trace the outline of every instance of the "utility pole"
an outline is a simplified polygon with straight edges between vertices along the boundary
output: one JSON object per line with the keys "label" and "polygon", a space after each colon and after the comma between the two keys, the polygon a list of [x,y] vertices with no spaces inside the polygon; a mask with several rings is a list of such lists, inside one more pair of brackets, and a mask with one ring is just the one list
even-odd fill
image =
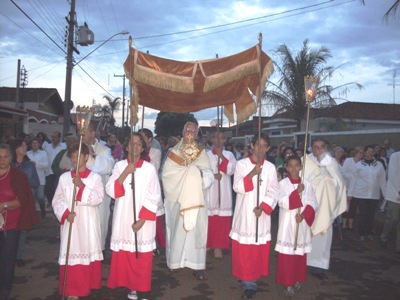
{"label": "utility pole", "polygon": [[20,96],[20,85],[21,67],[21,61],[22,60],[18,59],[17,70],[17,74],[16,91],[15,108],[19,108]]}
{"label": "utility pole", "polygon": [[393,73],[393,82],[392,84],[388,84],[388,85],[393,86],[393,104],[395,104],[395,88],[396,86],[400,86],[400,84],[396,84],[395,82],[396,74],[396,68]]}
{"label": "utility pole", "polygon": [[20,74],[21,72],[21,84],[23,89],[22,90],[20,94],[20,109],[24,109],[24,104],[23,93],[25,88],[28,84],[28,72],[23,65]]}
{"label": "utility pole", "polygon": [[64,137],[69,131],[70,127],[70,111],[72,108],[71,94],[72,82],[73,60],[73,51],[77,52],[79,55],[79,51],[75,48],[74,43],[74,30],[76,23],[75,10],[75,6],[76,0],[71,0],[71,6],[70,8],[69,19],[66,17],[68,24],[68,32],[67,51],[67,55],[66,78],[65,88],[64,111],[64,116],[63,133]]}
{"label": "utility pole", "polygon": [[122,129],[124,133],[125,122],[124,124],[124,116],[125,100],[125,82],[126,76],[125,74],[121,75],[115,75],[114,73],[114,77],[122,77],[123,79],[123,91],[122,112]]}

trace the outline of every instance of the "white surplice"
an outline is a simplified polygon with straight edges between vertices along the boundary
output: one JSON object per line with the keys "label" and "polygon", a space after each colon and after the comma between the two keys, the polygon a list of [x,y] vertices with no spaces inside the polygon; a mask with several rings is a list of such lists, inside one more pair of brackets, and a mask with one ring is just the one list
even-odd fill
{"label": "white surplice", "polygon": [[[104,191],[101,176],[91,171],[87,178],[82,178],[84,185],[81,201],[77,201],[75,208],[76,216],[72,224],[72,228],[70,248],[68,265],[89,265],[91,262],[103,260],[100,233],[100,229],[99,206],[103,199]],[[59,181],[52,203],[53,209],[57,219],[61,222],[66,216],[66,212],[71,210],[72,204],[74,186],[72,179],[71,172],[66,172],[61,175]],[[68,235],[70,224],[65,218],[63,223],[60,228],[60,234],[61,242],[59,260],[59,265],[65,265]],[[80,189],[76,188],[77,195]]]}
{"label": "white surplice", "polygon": [[[285,178],[279,182],[280,189],[278,205],[279,205],[279,222],[277,238],[275,249],[278,252],[290,255],[303,255],[310,252],[312,248],[311,243],[311,230],[305,219],[300,224],[299,222],[297,245],[296,250],[294,250],[295,233],[297,225],[295,218],[298,211],[298,208],[289,210],[290,205],[289,198],[291,194],[294,190],[297,190],[298,184],[292,184],[289,178]],[[313,190],[311,185],[308,181],[304,181],[305,188],[301,195],[302,206],[300,209],[301,214],[308,205],[312,207],[316,212],[318,208],[318,204]]]}
{"label": "white surplice", "polygon": [[[257,204],[257,188],[259,188],[259,206],[263,203],[267,204],[273,210],[278,202],[279,188],[275,166],[269,162],[265,160],[262,166],[262,171],[260,175],[261,185],[257,182],[258,175],[251,178],[254,187],[253,190],[245,192],[245,179],[251,171],[255,167],[255,163],[248,157],[237,162],[234,177],[234,184],[233,188],[237,194],[236,204],[230,236],[232,239],[238,241],[240,244],[257,245],[265,244],[271,240],[271,217],[263,212],[257,219],[253,211]],[[258,238],[256,243],[256,225],[258,219]]]}
{"label": "white surplice", "polygon": [[[232,152],[224,150],[222,152],[223,155],[228,161],[226,168],[226,172],[219,172],[222,176],[220,181],[215,180],[213,184],[208,191],[208,212],[209,216],[232,216],[232,188],[231,177],[234,173],[236,165],[236,160]],[[207,152],[213,172],[216,174],[218,173],[218,157],[215,153],[214,155],[212,150],[207,151]],[[218,189],[220,189],[220,203],[219,200],[218,193]],[[220,159],[220,165],[223,163]]]}
{"label": "white surplice", "polygon": [[[115,164],[112,174],[109,179],[106,186],[106,192],[110,197],[115,199],[115,203],[113,217],[112,232],[110,244],[111,250],[118,252],[120,250],[131,252],[135,252],[135,235],[132,226],[134,222],[133,206],[132,175],[128,175],[123,183],[123,187],[125,192],[124,196],[117,198],[115,191],[115,182],[128,165],[128,160],[122,160]],[[135,198],[136,220],[138,220],[140,211],[143,207],[155,214],[159,203],[161,200],[161,192],[158,177],[156,172],[154,166],[144,160],[142,165],[136,168],[134,180],[135,186]],[[142,228],[137,232],[138,252],[149,252],[156,248],[155,240],[154,240],[156,229],[155,221],[146,220]]]}

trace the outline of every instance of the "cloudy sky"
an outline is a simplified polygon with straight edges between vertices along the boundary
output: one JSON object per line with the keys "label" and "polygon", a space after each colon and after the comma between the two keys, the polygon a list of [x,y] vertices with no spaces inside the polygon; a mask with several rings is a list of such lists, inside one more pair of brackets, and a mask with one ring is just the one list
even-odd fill
{"label": "cloudy sky", "polygon": [[[294,51],[300,49],[304,40],[308,38],[313,49],[324,46],[331,50],[333,56],[327,63],[331,66],[341,66],[331,84],[335,86],[349,82],[356,81],[364,86],[364,91],[353,90],[346,96],[349,101],[393,103],[393,73],[397,69],[396,103],[400,104],[400,14],[386,22],[382,17],[395,0],[366,0],[366,5],[362,6],[359,0],[337,0],[333,1],[315,0],[248,0],[244,1],[212,0],[157,0],[149,1],[127,0],[76,0],[76,14],[78,27],[86,22],[95,35],[95,44],[85,47],[77,45],[80,55],[73,54],[76,63],[96,48],[100,47],[74,67],[72,83],[72,99],[75,105],[90,105],[94,102],[105,104],[103,96],[122,97],[122,78],[113,76],[123,74],[122,65],[128,53],[128,35],[115,35],[126,30],[133,36],[134,47],[157,56],[184,61],[214,58],[216,54],[222,57],[240,52],[256,44],[259,31],[263,34],[263,50],[275,60],[274,50],[281,44],[285,44]],[[70,0],[2,0],[0,4],[0,86],[12,87],[16,85],[18,58],[28,72],[28,87],[56,88],[63,99],[65,94],[66,50],[64,43],[67,16],[70,9]],[[210,109],[195,114],[202,124],[209,125],[211,119],[216,117],[216,109]],[[145,126],[152,129],[156,112],[146,109]],[[112,40],[103,43],[113,36]]]}

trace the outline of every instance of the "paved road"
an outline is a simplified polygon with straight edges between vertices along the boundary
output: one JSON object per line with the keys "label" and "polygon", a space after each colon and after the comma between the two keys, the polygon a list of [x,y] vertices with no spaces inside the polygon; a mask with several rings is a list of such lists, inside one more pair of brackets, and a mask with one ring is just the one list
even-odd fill
{"label": "paved road", "polygon": [[[331,261],[331,269],[327,274],[329,278],[329,282],[321,282],[309,274],[302,290],[295,295],[294,299],[320,300],[329,299],[348,299],[352,300],[365,299],[400,299],[400,255],[394,253],[393,235],[387,249],[383,249],[379,246],[377,234],[374,241],[363,242],[359,241],[356,231],[345,231],[342,242],[338,236],[338,230],[335,228],[333,241]],[[164,256],[155,257],[153,265],[152,298],[159,300],[209,300],[240,299],[243,292],[231,274],[231,259],[229,251],[225,251],[223,259],[215,259],[210,251],[207,258],[207,268],[208,280],[203,282],[195,280],[190,269],[182,269],[175,273],[170,273],[167,269]],[[46,219],[41,221],[28,235],[26,247],[26,267],[16,267],[15,282],[11,297],[19,300],[60,299],[57,292],[58,276],[58,266],[57,261],[59,242],[57,238],[59,227],[53,216],[48,215]],[[270,262],[271,275],[263,278],[259,281],[259,289],[255,299],[284,299],[281,286],[277,285],[274,280],[277,256],[275,251],[271,251]],[[92,292],[91,296],[80,299],[86,300],[93,299],[126,299],[127,290],[123,288],[111,290],[104,286],[101,290]],[[383,214],[376,212],[375,232],[380,232],[383,220]],[[108,274],[110,260],[108,255],[105,260],[103,266],[103,278],[105,283]],[[274,213],[272,221],[273,231],[277,230],[277,214]],[[273,239],[272,245],[276,244]]]}

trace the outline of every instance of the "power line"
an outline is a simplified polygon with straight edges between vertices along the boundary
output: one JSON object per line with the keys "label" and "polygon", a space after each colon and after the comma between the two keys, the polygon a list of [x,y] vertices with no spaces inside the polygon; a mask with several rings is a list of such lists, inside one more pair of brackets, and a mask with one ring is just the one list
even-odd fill
{"label": "power line", "polygon": [[[333,0],[329,0],[324,2],[310,5],[281,12],[263,16],[259,17],[252,18],[239,21],[223,24],[206,27],[195,29],[171,33],[161,34],[151,36],[137,37],[134,39],[137,40],[155,38],[174,35],[184,34],[188,33],[195,32],[212,29],[228,26],[234,25],[238,24],[257,20],[267,18],[284,14],[300,10],[305,10],[305,9],[319,6],[335,1]],[[356,0],[351,0],[354,1]]]}
{"label": "power line", "polygon": [[32,18],[28,15],[12,0],[10,0],[29,20],[35,25],[36,25],[39,30],[41,31],[55,44],[63,53],[67,54],[64,49],[63,49],[47,34]]}
{"label": "power line", "polygon": [[[166,42],[149,45],[148,45],[136,48],[139,49],[145,49],[163,45],[173,43],[179,42],[187,40],[194,39],[202,37],[221,33],[247,27],[258,25],[264,23],[270,22],[283,19],[292,17],[315,11],[323,10],[325,9],[350,3],[356,1],[354,0],[350,0],[348,1],[335,4],[334,4],[320,8],[316,8],[305,12],[301,12],[294,14],[273,19],[255,23],[240,26],[223,30],[213,32],[194,36],[189,37]],[[135,37],[134,40],[138,40]],[[171,35],[173,34],[168,34]]]}

